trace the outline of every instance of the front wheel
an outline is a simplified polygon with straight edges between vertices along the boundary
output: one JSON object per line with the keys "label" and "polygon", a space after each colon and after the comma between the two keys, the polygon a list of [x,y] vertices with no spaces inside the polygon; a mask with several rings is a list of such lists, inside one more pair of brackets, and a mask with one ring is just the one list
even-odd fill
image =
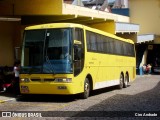
{"label": "front wheel", "polygon": [[87,99],[89,97],[90,91],[90,84],[88,78],[86,78],[84,84],[84,91],[85,92],[81,93],[81,98],[83,99]]}

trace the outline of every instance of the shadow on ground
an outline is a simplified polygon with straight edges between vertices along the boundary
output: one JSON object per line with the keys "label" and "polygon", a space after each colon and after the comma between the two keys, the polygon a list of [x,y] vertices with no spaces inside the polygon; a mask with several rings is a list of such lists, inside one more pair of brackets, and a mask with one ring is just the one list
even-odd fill
{"label": "shadow on ground", "polygon": [[[57,102],[62,103],[67,102],[71,102],[81,99],[79,94],[75,95],[47,95],[42,94],[38,95],[23,95],[19,97],[17,97],[17,101],[22,102],[50,102],[52,103]],[[99,94],[101,94],[112,91],[116,89],[116,87],[108,87],[110,88],[105,88],[103,89],[92,91],[90,96],[95,96]]]}
{"label": "shadow on ground", "polygon": [[[109,117],[109,118],[114,118],[114,117],[117,117],[117,119],[121,119],[121,117],[127,117],[127,118],[132,119],[134,120],[136,118],[136,120],[141,120],[141,119],[150,120],[150,119],[157,119],[158,120],[159,118],[156,117],[134,117],[135,113],[156,113],[160,117],[160,82],[152,89],[148,91],[143,92],[135,95],[117,94],[103,101],[102,102],[91,107],[90,107],[87,109],[85,111],[79,112],[74,114],[73,117]],[[118,118],[118,115],[120,118]],[[129,118],[130,116],[131,118]]]}

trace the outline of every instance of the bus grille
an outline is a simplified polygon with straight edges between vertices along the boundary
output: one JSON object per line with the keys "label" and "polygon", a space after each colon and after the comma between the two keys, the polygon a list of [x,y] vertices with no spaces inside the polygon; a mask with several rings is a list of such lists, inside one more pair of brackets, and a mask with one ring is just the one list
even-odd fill
{"label": "bus grille", "polygon": [[56,79],[44,79],[44,82],[52,82]]}
{"label": "bus grille", "polygon": [[31,81],[36,82],[44,82],[42,81],[47,82],[52,82],[56,79],[31,79]]}
{"label": "bus grille", "polygon": [[40,81],[42,80],[40,79],[31,79],[31,81],[35,82]]}

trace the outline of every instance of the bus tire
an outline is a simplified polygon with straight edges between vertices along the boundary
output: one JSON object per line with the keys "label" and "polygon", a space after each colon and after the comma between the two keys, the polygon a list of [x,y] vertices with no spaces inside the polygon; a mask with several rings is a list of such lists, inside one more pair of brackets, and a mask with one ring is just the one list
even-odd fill
{"label": "bus tire", "polygon": [[120,80],[119,78],[120,84],[118,85],[118,89],[122,89],[123,87],[124,79],[123,81],[123,76],[124,75],[120,74]]}
{"label": "bus tire", "polygon": [[128,85],[128,80],[129,78],[127,74],[126,73],[124,80],[123,88],[124,87],[125,89]]}
{"label": "bus tire", "polygon": [[90,91],[90,84],[88,78],[86,78],[84,84],[84,92],[80,94],[82,95],[80,97],[83,99],[87,99],[89,97]]}

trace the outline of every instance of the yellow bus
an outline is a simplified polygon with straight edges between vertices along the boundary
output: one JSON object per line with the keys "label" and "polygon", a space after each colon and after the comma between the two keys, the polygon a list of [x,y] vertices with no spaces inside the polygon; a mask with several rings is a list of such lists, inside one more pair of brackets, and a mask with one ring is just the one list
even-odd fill
{"label": "yellow bus", "polygon": [[56,94],[63,95],[76,94],[80,94],[83,99],[88,98],[90,94],[90,91],[111,86],[118,86],[120,89],[127,86],[129,82],[134,80],[136,76],[136,69],[135,52],[134,45],[133,41],[128,39],[124,39],[108,33],[79,24],[69,23],[54,23],[52,24],[46,24],[31,26],[26,28],[24,32],[24,38],[23,42],[21,63],[20,82],[20,88],[21,94]]}

